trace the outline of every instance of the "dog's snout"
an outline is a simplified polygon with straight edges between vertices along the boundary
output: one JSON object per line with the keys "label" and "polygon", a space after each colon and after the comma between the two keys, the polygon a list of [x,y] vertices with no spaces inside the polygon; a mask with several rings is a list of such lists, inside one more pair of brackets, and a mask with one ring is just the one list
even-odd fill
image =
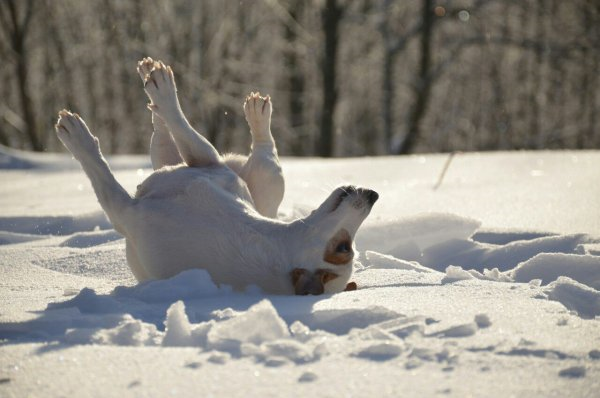
{"label": "dog's snout", "polygon": [[369,207],[373,205],[379,198],[379,194],[371,189],[349,185],[338,188],[339,195],[335,200],[331,212],[335,211],[344,201],[352,199],[352,206],[358,209],[365,207],[368,204]]}

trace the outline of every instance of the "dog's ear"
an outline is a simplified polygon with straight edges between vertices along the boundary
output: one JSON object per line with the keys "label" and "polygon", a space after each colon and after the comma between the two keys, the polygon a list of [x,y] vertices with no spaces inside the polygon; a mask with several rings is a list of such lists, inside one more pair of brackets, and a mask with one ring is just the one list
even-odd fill
{"label": "dog's ear", "polygon": [[354,282],[349,282],[344,290],[345,291],[352,291],[357,290],[357,284]]}

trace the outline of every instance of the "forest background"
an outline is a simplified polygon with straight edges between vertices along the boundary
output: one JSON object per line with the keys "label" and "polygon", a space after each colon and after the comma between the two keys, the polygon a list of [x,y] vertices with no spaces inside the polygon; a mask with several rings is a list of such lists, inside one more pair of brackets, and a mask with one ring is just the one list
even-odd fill
{"label": "forest background", "polygon": [[274,102],[273,129],[282,156],[352,156],[484,150],[600,148],[599,114],[600,94],[600,0],[259,0],[251,1],[69,0],[0,0],[0,145],[41,152],[62,150],[53,132],[57,111],[66,107],[81,114],[98,137],[105,153],[147,153],[151,131],[150,114],[135,66],[141,57],[152,56],[174,66],[182,107],[192,125],[208,137],[220,151],[247,152],[250,140],[242,110],[243,97],[252,90],[271,95]]}

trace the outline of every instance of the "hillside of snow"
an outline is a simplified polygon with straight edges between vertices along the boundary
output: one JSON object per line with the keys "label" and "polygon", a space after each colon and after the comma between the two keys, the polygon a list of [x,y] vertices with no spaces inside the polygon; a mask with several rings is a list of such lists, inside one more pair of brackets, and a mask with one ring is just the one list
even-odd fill
{"label": "hillside of snow", "polygon": [[[456,154],[442,182],[438,181],[449,155],[343,159],[283,159],[286,193],[279,218],[292,219],[309,213],[339,184],[350,183],[375,189],[381,196],[357,236],[358,261],[353,278],[359,290],[315,297],[270,296],[253,287],[239,294],[224,286],[217,287],[203,270],[188,271],[167,280],[136,284],[126,264],[124,239],[114,230],[102,212],[85,175],[70,156],[26,153],[0,148],[0,396],[98,396],[109,397],[136,396],[277,396],[449,396],[551,396],[596,397],[600,388],[600,151],[522,152]],[[118,180],[131,192],[151,171],[147,157],[125,156],[108,158]]]}

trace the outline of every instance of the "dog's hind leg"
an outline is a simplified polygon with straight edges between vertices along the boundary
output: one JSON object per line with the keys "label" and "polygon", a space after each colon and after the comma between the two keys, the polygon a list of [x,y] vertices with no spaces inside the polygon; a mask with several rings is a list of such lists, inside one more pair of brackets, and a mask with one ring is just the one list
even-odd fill
{"label": "dog's hind leg", "polygon": [[278,208],[283,198],[284,192],[284,180],[278,157],[276,146],[270,129],[272,109],[272,103],[270,97],[261,97],[259,93],[251,93],[246,99],[244,106],[245,117],[249,125],[252,137],[252,146],[250,155],[238,174],[245,181],[252,196],[257,211],[267,217],[276,218]]}
{"label": "dog's hind leg", "polygon": [[64,110],[59,113],[59,118],[55,127],[58,137],[65,146],[80,163],[91,182],[99,202],[117,231],[126,235],[123,219],[135,201],[116,180],[103,156],[102,156],[97,138],[92,135],[84,121],[76,114]]}
{"label": "dog's hind leg", "polygon": [[[174,165],[182,163],[183,159],[177,148],[176,144],[164,121],[153,112],[152,117],[153,132],[150,143],[150,155],[153,169],[156,170],[168,165]],[[143,82],[145,82],[154,66],[154,62],[146,62],[143,60],[138,63],[137,70]]]}
{"label": "dog's hind leg", "polygon": [[152,165],[154,170],[158,170],[164,166],[182,164],[184,161],[178,150],[174,140],[167,128],[165,122],[160,119],[157,115],[153,114],[152,116],[153,132],[150,143],[150,156]]}
{"label": "dog's hind leg", "polygon": [[152,66],[149,73],[145,77],[144,88],[151,101],[149,108],[164,122],[174,141],[179,153],[187,165],[191,167],[200,167],[224,163],[217,150],[201,135],[192,128],[182,111],[178,99],[176,86],[173,73],[170,67],[165,65],[161,62],[155,62],[150,58],[146,58],[140,62],[148,69]]}

